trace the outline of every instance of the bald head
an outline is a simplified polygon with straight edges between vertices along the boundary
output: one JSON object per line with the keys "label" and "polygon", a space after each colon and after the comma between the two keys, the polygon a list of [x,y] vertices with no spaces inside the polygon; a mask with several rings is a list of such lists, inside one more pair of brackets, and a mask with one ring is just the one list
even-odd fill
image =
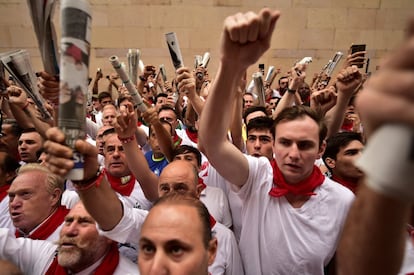
{"label": "bald head", "polygon": [[159,178],[158,189],[159,196],[161,197],[174,192],[182,194],[188,194],[194,197],[199,198],[200,192],[198,181],[198,173],[196,168],[190,162],[183,160],[175,160],[164,168]]}

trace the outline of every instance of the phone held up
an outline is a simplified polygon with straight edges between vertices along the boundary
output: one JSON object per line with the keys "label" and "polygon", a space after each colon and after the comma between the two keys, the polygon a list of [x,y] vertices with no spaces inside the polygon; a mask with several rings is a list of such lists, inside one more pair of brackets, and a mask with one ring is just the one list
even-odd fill
{"label": "phone held up", "polygon": [[[350,48],[351,50],[351,54],[357,53],[358,52],[362,52],[366,51],[366,44],[352,44]],[[357,64],[358,69],[359,68],[363,68],[364,64],[364,62],[361,62]],[[365,54],[364,54],[360,56],[364,58],[365,58]]]}

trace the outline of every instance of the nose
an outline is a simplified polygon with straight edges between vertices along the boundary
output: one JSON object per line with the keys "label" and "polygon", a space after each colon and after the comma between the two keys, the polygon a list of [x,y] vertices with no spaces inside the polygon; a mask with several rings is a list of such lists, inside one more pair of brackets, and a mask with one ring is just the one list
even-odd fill
{"label": "nose", "polygon": [[292,143],[291,147],[289,149],[289,158],[292,160],[298,160],[300,155],[300,151],[299,148],[298,148],[296,143]]}
{"label": "nose", "polygon": [[254,148],[256,149],[260,149],[261,148],[261,144],[259,139],[257,138],[254,142]]}
{"label": "nose", "polygon": [[66,223],[62,229],[62,232],[67,236],[77,236],[79,231],[78,228],[78,224],[76,222],[72,222],[70,223],[66,225]]}
{"label": "nose", "polygon": [[22,204],[22,199],[18,196],[13,196],[15,197],[10,197],[9,200],[9,205],[11,209],[15,209],[21,206]]}
{"label": "nose", "polygon": [[157,250],[154,255],[153,259],[152,260],[151,266],[149,274],[158,275],[162,275],[169,274],[167,264],[167,260],[166,262],[167,257],[164,253],[158,250]]}

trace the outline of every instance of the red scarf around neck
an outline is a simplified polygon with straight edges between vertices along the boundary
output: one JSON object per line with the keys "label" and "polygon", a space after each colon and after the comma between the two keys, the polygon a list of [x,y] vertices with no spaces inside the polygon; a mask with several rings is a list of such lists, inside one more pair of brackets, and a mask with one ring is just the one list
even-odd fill
{"label": "red scarf around neck", "polygon": [[[69,212],[69,208],[68,210],[65,206],[59,206],[55,212],[51,215],[32,233],[28,236],[26,237],[28,238],[36,240],[46,240],[50,235],[54,233],[59,226],[64,222],[64,219]],[[24,237],[23,236],[19,230],[16,230],[15,233],[16,238],[20,237]]]}
{"label": "red scarf around neck", "polygon": [[197,143],[198,143],[198,133],[197,131],[195,132],[190,131],[188,128],[185,130],[187,135],[192,142]]}
{"label": "red scarf around neck", "polygon": [[216,222],[216,221],[212,215],[210,215],[210,225],[211,229],[215,226]]}
{"label": "red scarf around neck", "polygon": [[120,178],[118,177],[111,176],[105,169],[104,172],[113,190],[124,196],[130,196],[134,188],[135,184],[135,178],[132,174]]}
{"label": "red scarf around neck", "polygon": [[[109,251],[108,252],[105,256],[102,262],[97,268],[94,272],[93,274],[99,275],[102,274],[113,274],[115,271],[119,263],[119,252],[118,247],[116,242],[114,242],[111,246]],[[46,275],[64,275],[68,274],[66,270],[58,264],[57,255],[56,255],[52,263],[49,267],[49,268],[45,274]]]}
{"label": "red scarf around neck", "polygon": [[351,190],[355,195],[357,190],[358,184],[358,183],[353,182],[342,179],[340,179],[334,176],[332,176],[332,180],[333,180],[337,182]]}
{"label": "red scarf around neck", "polygon": [[202,178],[198,178],[198,184],[201,184],[202,186],[201,192],[202,191],[205,189],[206,189],[207,186],[204,182]]}
{"label": "red scarf around neck", "polygon": [[180,138],[176,132],[175,131],[175,135],[173,137],[173,144],[174,148],[179,147],[177,146],[181,145],[182,140],[181,137]]}
{"label": "red scarf around neck", "polygon": [[288,184],[285,180],[280,170],[277,165],[276,161],[274,159],[270,162],[273,169],[273,186],[269,192],[269,195],[275,197],[280,197],[290,193],[296,195],[304,195],[306,196],[317,195],[312,191],[323,183],[325,178],[318,167],[314,165],[312,173],[309,177],[298,183],[294,185]]}
{"label": "red scarf around neck", "polygon": [[9,184],[5,184],[5,185],[0,187],[0,203],[8,194],[7,192],[10,186]]}

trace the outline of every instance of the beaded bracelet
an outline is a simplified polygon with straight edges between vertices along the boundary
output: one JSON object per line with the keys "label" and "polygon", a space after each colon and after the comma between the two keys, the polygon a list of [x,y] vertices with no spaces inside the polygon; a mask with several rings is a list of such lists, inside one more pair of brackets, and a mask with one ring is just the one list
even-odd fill
{"label": "beaded bracelet", "polygon": [[124,138],[122,138],[118,136],[118,139],[122,142],[120,143],[126,144],[131,142],[135,139],[135,135],[132,135],[132,136]]}

